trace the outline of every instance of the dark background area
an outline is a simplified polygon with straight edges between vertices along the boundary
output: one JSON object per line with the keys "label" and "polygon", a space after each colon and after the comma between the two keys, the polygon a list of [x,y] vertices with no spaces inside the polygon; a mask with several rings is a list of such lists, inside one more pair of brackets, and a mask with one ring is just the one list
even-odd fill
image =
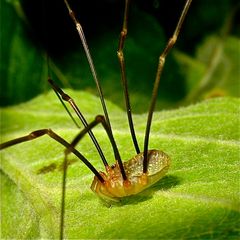
{"label": "dark background area", "polygon": [[[73,29],[73,23],[69,16],[63,1],[56,0],[50,1],[38,1],[38,3],[29,0],[20,1],[24,11],[32,27],[32,32],[40,43],[49,48],[49,53],[56,56],[65,54],[65,51],[74,50],[79,43],[79,39],[76,37],[76,33]],[[205,0],[199,1],[193,0],[189,13],[188,19],[181,34],[182,36],[178,43],[178,47],[193,53],[195,45],[205,36],[215,31],[219,31],[232,10],[237,5],[238,1],[234,0],[215,0],[209,1]],[[96,38],[100,35],[104,35],[108,31],[120,32],[122,22],[124,5],[124,0],[83,1],[80,0],[76,1],[69,1],[71,6],[83,27],[88,40]],[[154,17],[163,29],[166,36],[170,36],[175,28],[178,19],[185,2],[185,0],[174,0],[170,1],[162,0],[153,0],[149,1],[143,0],[132,0],[131,8],[137,8],[141,11]],[[231,33],[235,34],[239,34],[238,24],[239,17],[235,16]],[[130,15],[129,19],[130,23],[133,12],[130,8]],[[138,19],[139,26],[141,29],[141,19]],[[143,32],[143,38],[145,33]]]}
{"label": "dark background area", "polygon": [[[23,102],[49,89],[47,82],[48,68],[46,58],[47,54],[50,59],[51,76],[62,87],[86,90],[96,94],[94,82],[92,78],[75,28],[69,16],[63,1],[32,1],[28,0],[8,2],[1,0],[1,99],[1,105],[4,106]],[[175,0],[170,1],[162,0],[136,0],[132,1],[129,19],[129,31],[125,50],[129,87],[133,104],[137,112],[145,111],[142,105],[150,99],[158,58],[168,38],[172,33],[185,1]],[[119,35],[121,29],[124,1],[117,0],[89,1],[69,1],[83,27],[103,88],[106,98],[123,107],[119,68],[116,53]],[[185,22],[175,49],[184,53],[190,57],[195,57],[196,51],[205,38],[213,34],[219,36],[223,35],[224,27],[229,22],[226,35],[239,37],[239,21],[238,14],[232,14],[237,8],[238,1],[234,0],[203,0],[199,1],[193,0],[192,6]],[[178,106],[189,92],[181,64],[170,53],[164,72],[160,88],[159,101],[159,108]]]}

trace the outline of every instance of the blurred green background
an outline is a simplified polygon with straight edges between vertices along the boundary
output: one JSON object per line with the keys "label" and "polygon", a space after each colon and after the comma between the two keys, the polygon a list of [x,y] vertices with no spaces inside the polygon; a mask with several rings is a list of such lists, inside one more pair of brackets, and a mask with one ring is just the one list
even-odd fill
{"label": "blurred green background", "polygon": [[[49,55],[51,76],[61,87],[84,90],[97,94],[94,81],[92,77],[78,36],[74,26],[62,1],[1,0],[1,32],[0,36],[1,48],[0,77],[1,75],[0,98],[1,106],[11,105],[26,101],[41,93],[45,92],[50,88],[47,82],[48,68],[46,59]],[[207,98],[219,96],[240,96],[239,80],[240,76],[240,44],[239,35],[240,31],[239,6],[239,1],[235,0],[193,0],[193,2],[177,43],[168,58],[161,81],[157,109],[175,108],[180,105],[186,105]],[[134,113],[146,112],[151,94],[159,55],[173,31],[185,1],[175,0],[168,1],[164,0],[132,0],[129,22],[129,33],[126,41],[125,54],[131,100]],[[116,54],[123,13],[124,0],[81,1],[73,0],[69,2],[82,23],[102,86],[105,97],[120,106],[124,107],[118,60]]]}

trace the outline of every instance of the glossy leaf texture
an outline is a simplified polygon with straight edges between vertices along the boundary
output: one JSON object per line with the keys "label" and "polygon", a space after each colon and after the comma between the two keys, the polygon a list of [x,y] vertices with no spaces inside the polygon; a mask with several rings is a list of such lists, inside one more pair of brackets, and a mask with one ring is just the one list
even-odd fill
{"label": "glossy leaf texture", "polygon": [[[239,235],[239,119],[239,99],[233,98],[216,98],[175,110],[155,112],[151,133],[150,148],[164,150],[171,158],[171,166],[166,176],[152,187],[138,195],[123,199],[120,204],[106,207],[89,188],[94,175],[79,161],[72,154],[69,159],[67,186],[65,230],[66,238],[71,239],[77,238],[86,239],[180,239],[237,239]],[[14,238],[24,239],[35,238],[44,238],[49,239],[58,237],[59,225],[63,148],[53,140],[46,136],[31,142],[27,142],[1,151],[1,237],[5,239]],[[1,109],[1,142],[24,135],[34,130],[44,128],[50,128],[69,141],[77,134],[78,130],[71,121],[56,98],[54,93],[50,92],[21,105]],[[128,160],[134,155],[134,151],[129,134],[125,113],[111,102],[107,102],[116,140],[123,159]],[[65,90],[76,100],[89,122],[101,111],[98,98],[88,93]],[[94,165],[99,170],[103,170],[102,164],[89,138],[85,137],[77,147]],[[94,131],[110,164],[114,162],[111,147],[103,129],[99,125]],[[137,136],[142,147],[143,142],[146,118],[146,114],[134,115]]]}

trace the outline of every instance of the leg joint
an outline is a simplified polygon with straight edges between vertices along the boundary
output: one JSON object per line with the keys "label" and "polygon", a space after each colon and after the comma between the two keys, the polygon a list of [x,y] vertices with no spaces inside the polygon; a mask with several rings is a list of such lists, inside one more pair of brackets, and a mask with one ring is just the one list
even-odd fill
{"label": "leg joint", "polygon": [[39,129],[41,130],[37,130],[30,133],[29,135],[31,139],[39,137],[46,134],[51,131],[52,133],[52,130],[50,129]]}
{"label": "leg joint", "polygon": [[107,121],[105,121],[105,117],[102,115],[97,115],[95,118],[96,122],[101,123],[99,122],[104,123]]}

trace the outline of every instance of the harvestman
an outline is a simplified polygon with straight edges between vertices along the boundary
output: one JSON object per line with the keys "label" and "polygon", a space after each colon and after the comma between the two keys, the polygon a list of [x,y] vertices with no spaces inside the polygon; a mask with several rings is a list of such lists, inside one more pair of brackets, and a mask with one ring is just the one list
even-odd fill
{"label": "harvestman", "polygon": [[[73,153],[93,172],[95,176],[91,186],[92,191],[96,193],[101,199],[108,201],[118,201],[123,197],[136,194],[149,187],[163,177],[169,168],[170,160],[167,154],[159,150],[148,150],[149,137],[153,113],[157,97],[160,79],[163,69],[166,57],[176,42],[177,38],[186,15],[192,0],[187,0],[183,9],[175,30],[172,36],[168,41],[165,48],[160,56],[151,100],[148,115],[145,133],[144,146],[144,151],[141,152],[137,141],[132,118],[130,102],[128,91],[126,76],[124,54],[123,52],[125,40],[127,35],[127,30],[129,6],[129,0],[125,0],[125,6],[122,30],[120,34],[119,44],[117,54],[120,65],[122,82],[124,90],[126,110],[132,139],[137,155],[126,162],[122,162],[113,134],[103,94],[88,47],[81,25],[78,21],[67,0],[64,0],[65,4],[74,23],[80,38],[88,60],[92,74],[96,84],[104,113],[104,116],[98,115],[92,122],[88,123],[87,122],[73,99],[69,96],[61,89],[49,78],[48,81],[55,92],[65,107],[64,101],[67,101],[71,106],[85,127],[76,136],[70,144],[50,129],[42,129],[34,131],[25,136],[14,139],[4,143],[0,144],[0,150],[23,142],[30,141],[43,135],[47,135],[54,139],[65,147],[63,166],[62,194],[60,228],[60,239],[63,239],[64,233],[64,222],[65,200],[67,165],[67,158],[69,153]],[[75,147],[87,132],[90,136],[101,158],[107,173],[97,171],[94,167]],[[110,167],[91,129],[100,123],[104,127],[111,143],[116,161],[117,162]],[[73,116],[68,112],[71,118]]]}

